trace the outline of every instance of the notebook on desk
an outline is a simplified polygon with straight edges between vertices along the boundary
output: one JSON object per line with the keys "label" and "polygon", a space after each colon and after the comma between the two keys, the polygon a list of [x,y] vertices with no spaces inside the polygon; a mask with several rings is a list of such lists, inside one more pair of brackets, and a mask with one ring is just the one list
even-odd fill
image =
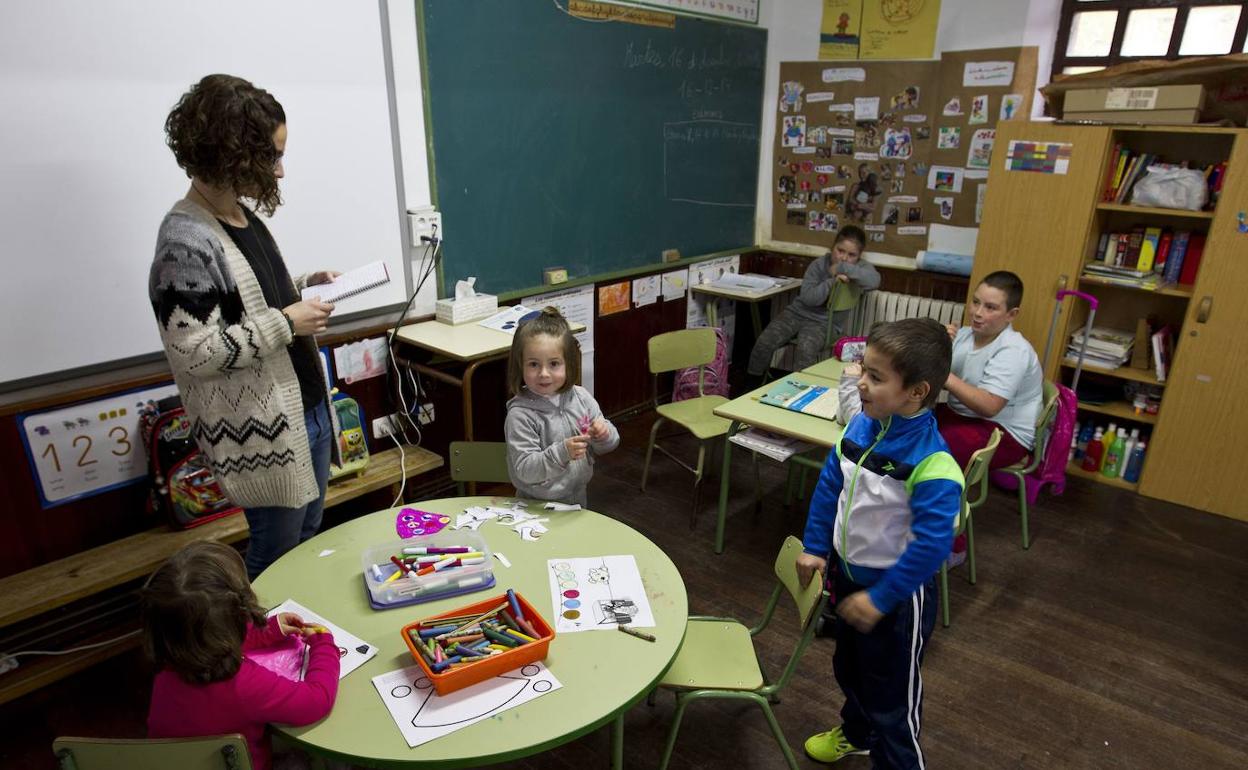
{"label": "notebook on desk", "polygon": [[839,399],[835,388],[804,383],[797,380],[787,378],[775,382],[759,400],[763,403],[830,420],[836,421]]}

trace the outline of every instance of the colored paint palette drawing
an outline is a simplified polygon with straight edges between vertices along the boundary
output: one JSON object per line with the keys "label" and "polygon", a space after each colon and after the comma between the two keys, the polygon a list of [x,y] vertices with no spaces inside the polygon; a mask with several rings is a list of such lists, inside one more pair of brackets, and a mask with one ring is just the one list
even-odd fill
{"label": "colored paint palette drawing", "polygon": [[553,559],[548,562],[554,622],[556,633],[596,630],[612,630],[621,623],[639,627],[653,627],[655,623],[635,559],[630,555]]}

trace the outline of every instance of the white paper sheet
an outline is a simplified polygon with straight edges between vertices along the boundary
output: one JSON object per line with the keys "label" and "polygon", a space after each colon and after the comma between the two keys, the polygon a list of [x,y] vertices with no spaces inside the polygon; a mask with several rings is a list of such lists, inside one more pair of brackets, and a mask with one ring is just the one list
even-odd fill
{"label": "white paper sheet", "polygon": [[376,655],[379,649],[368,643],[293,600],[289,599],[270,610],[267,614],[268,618],[280,612],[291,612],[296,614],[307,623],[325,626],[332,632],[334,640],[340,651],[340,679],[347,675]]}
{"label": "white paper sheet", "polygon": [[539,661],[444,696],[438,695],[420,666],[415,665],[376,676],[372,681],[408,745],[413,748],[523,704],[562,687],[561,682]]}
{"label": "white paper sheet", "polygon": [[635,559],[631,554],[599,557],[552,559],[547,561],[556,633],[602,630],[614,631],[621,622],[637,627],[653,627],[655,623]]}

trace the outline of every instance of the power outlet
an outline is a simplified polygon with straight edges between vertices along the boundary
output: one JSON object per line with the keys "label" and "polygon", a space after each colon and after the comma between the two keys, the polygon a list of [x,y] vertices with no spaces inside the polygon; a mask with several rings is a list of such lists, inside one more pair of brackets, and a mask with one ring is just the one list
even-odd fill
{"label": "power outlet", "polygon": [[436,238],[441,241],[445,239],[445,234],[442,228],[442,220],[440,212],[431,206],[414,209],[408,211],[412,243],[414,247],[421,247],[429,244],[424,238]]}
{"label": "power outlet", "polygon": [[435,416],[434,405],[431,403],[425,403],[420,405],[419,410],[419,421],[421,425],[426,425],[433,422]]}
{"label": "power outlet", "polygon": [[372,421],[372,431],[374,439],[381,440],[397,432],[395,420],[395,416],[391,415],[377,418]]}

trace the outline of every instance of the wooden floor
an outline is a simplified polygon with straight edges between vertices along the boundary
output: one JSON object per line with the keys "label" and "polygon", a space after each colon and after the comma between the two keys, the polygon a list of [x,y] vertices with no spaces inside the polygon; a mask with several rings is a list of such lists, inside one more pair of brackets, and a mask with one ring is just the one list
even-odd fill
{"label": "wooden floor", "polygon": [[[1021,551],[1015,498],[996,489],[977,515],[978,586],[967,585],[962,568],[951,573],[952,628],[936,628],[923,667],[925,704],[922,739],[930,768],[1248,768],[1248,525],[1124,493],[1074,478],[1062,497],[1046,497],[1032,509],[1032,549]],[[646,494],[637,489],[650,417],[622,424],[623,447],[599,462],[590,492],[591,507],[625,521],[662,546],[677,564],[688,586],[691,612],[754,618],[770,590],[769,566],[783,536],[802,533],[804,509],[781,507],[784,473],[774,464],[764,468],[765,504],[760,516],[752,511],[748,455],[734,452],[734,483],[726,552],[716,557],[711,550],[719,467],[716,463],[695,531],[688,530],[691,476],[657,454]],[[13,770],[53,767],[50,740],[64,734],[141,737],[152,673],[137,653],[129,653],[80,676],[0,708],[0,766]],[[710,701],[689,708],[676,750],[673,767],[768,768],[784,766],[761,715],[754,707]],[[801,743],[809,734],[834,726],[842,700],[831,674],[832,641],[815,640],[775,712],[803,767],[819,766],[801,756]],[[656,767],[672,710],[671,697],[660,697],[656,707],[638,706],[626,718],[626,759],[630,767]],[[609,738],[605,730],[510,768],[594,768],[608,765]],[[791,614],[779,616],[764,641],[766,662],[777,672],[796,636]],[[837,765],[852,770],[871,766],[864,756]]]}

